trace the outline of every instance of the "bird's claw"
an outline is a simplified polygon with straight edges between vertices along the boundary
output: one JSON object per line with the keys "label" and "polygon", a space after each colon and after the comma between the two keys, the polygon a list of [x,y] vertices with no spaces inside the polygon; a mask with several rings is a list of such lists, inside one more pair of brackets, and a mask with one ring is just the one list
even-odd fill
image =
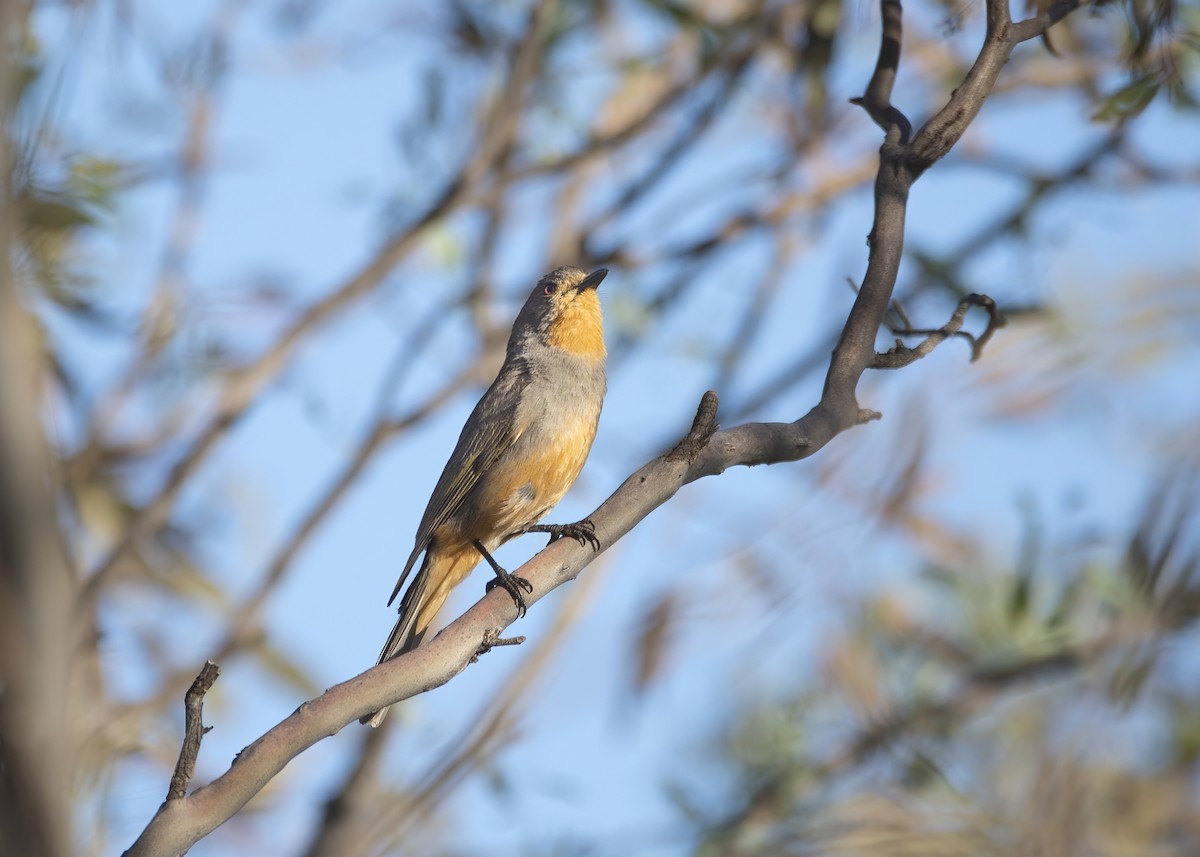
{"label": "bird's claw", "polygon": [[498,585],[505,589],[512,598],[517,607],[517,618],[523,617],[527,612],[528,606],[521,591],[532,593],[534,587],[526,578],[512,574],[499,568],[494,569],[496,576],[486,584],[485,591],[489,592]]}
{"label": "bird's claw", "polygon": [[581,546],[590,544],[594,552],[600,549],[600,542],[595,533],[594,525],[589,518],[577,522],[568,524],[548,524],[531,526],[526,532],[534,533],[538,532],[550,534],[548,544],[552,544],[563,537],[569,537],[575,539]]}

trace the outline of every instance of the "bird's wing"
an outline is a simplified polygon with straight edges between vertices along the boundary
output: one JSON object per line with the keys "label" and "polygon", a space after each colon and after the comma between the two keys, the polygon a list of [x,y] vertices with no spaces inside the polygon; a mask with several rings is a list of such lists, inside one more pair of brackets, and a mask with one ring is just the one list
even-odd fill
{"label": "bird's wing", "polygon": [[388,604],[394,601],[419,556],[428,546],[433,533],[458,509],[484,473],[488,471],[520,435],[522,428],[516,424],[521,392],[528,383],[529,375],[527,368],[518,364],[508,364],[481,398],[464,426],[457,444],[436,485],[417,531],[414,548],[396,584]]}

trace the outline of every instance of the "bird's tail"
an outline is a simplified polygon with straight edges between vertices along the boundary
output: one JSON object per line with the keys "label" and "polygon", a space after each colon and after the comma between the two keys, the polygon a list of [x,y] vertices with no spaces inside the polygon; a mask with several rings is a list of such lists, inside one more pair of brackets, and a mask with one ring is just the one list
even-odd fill
{"label": "bird's tail", "polygon": [[[419,572],[406,590],[399,607],[399,617],[380,654],[378,664],[413,650],[421,643],[430,625],[451,591],[474,567],[480,559],[472,546],[467,550],[447,556],[438,552],[433,555],[427,552]],[[382,723],[388,711],[387,707],[360,719],[360,723],[376,727]]]}

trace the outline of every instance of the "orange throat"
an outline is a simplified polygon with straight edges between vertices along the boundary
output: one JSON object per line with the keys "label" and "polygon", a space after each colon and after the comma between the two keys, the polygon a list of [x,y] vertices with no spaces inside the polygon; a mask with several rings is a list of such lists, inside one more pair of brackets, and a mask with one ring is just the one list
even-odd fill
{"label": "orange throat", "polygon": [[589,290],[578,295],[563,309],[551,324],[547,332],[549,344],[576,355],[599,361],[604,359],[606,353],[603,336],[602,316],[600,303],[595,291]]}

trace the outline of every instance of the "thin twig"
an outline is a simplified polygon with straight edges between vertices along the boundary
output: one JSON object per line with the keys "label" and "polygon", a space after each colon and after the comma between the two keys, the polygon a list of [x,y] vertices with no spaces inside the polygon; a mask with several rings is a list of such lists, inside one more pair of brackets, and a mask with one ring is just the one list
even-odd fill
{"label": "thin twig", "polygon": [[203,737],[212,727],[204,727],[202,720],[203,698],[219,676],[219,667],[213,661],[207,661],[185,695],[184,703],[185,717],[185,733],[178,760],[169,787],[166,800],[170,802],[182,799],[194,774],[196,762]]}
{"label": "thin twig", "polygon": [[[971,362],[976,361],[981,355],[983,349],[996,330],[1008,323],[993,299],[986,295],[970,294],[960,302],[948,322],[939,329],[915,329],[910,327],[888,326],[896,337],[915,336],[926,336],[924,340],[916,346],[908,347],[898,338],[894,346],[885,353],[876,354],[871,369],[895,369],[904,367],[926,356],[944,341],[952,337],[960,337],[967,340],[971,347]],[[976,306],[985,308],[990,316],[984,332],[976,336],[961,329],[969,309]],[[902,309],[896,304],[897,313],[903,313]]]}

